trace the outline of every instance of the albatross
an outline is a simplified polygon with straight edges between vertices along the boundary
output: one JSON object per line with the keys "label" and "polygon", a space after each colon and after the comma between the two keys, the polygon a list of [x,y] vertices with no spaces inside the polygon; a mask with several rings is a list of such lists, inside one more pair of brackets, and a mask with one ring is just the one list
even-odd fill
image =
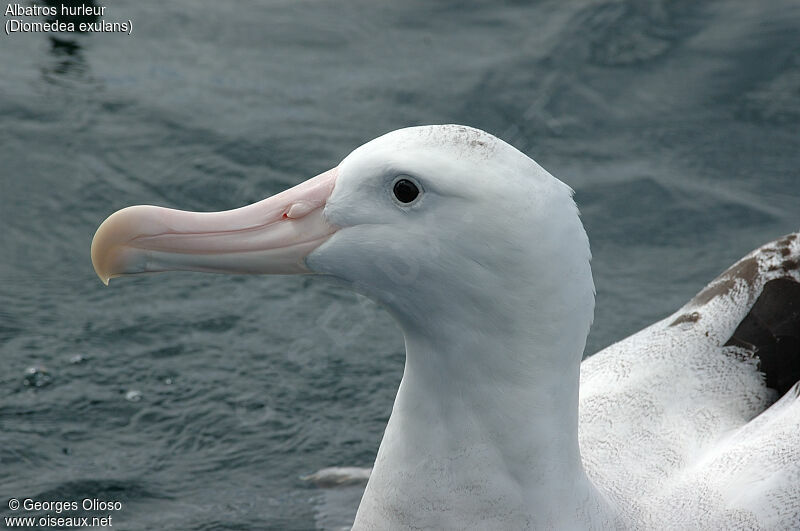
{"label": "albatross", "polygon": [[356,529],[800,529],[800,242],[796,233],[767,244],[738,261],[672,315],[582,361],[587,334],[593,318],[595,291],[591,272],[589,243],[571,189],[521,152],[486,132],[456,124],[399,129],[360,146],[329,171],[252,205],[224,212],[196,213],[151,206],[131,206],[112,214],[98,228],[90,249],[94,268],[103,282],[118,276],[174,270],[258,274],[313,274],[331,278],[383,304],[402,328],[406,350],[405,368],[389,420],[354,523]]}

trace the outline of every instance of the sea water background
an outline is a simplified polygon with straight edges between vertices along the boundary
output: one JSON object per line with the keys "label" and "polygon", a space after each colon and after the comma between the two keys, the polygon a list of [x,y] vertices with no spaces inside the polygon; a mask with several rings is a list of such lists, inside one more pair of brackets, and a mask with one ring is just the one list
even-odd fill
{"label": "sea water background", "polygon": [[725,267],[757,245],[800,227],[800,3],[791,0],[753,1],[396,2],[234,1],[113,1],[106,6],[106,21],[133,20],[134,34],[0,35],[0,514],[45,514],[6,510],[7,498],[80,500],[87,497],[122,501],[124,508],[112,516],[121,529],[310,529],[351,523],[362,487],[341,492],[318,490],[299,477],[331,465],[371,466],[388,416],[404,362],[402,335],[385,312],[368,300],[314,278],[174,274],[118,280],[105,289],[92,272],[88,249],[95,229],[108,214],[126,205],[147,203],[194,210],[229,209],[267,197],[337,164],[352,148],[387,131],[409,125],[456,122],[483,128],[514,144],[574,188],[592,244],[598,309],[586,352],[590,354],[673,311]]}

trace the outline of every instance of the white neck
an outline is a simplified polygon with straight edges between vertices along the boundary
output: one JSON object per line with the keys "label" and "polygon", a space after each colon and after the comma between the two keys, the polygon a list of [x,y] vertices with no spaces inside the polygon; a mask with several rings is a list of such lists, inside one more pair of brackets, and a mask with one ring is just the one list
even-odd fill
{"label": "white neck", "polygon": [[[378,276],[365,282],[364,292],[384,303],[402,327],[406,341],[406,364],[404,374],[372,473],[356,517],[354,529],[429,528],[441,529],[460,528],[517,529],[530,528],[585,529],[614,527],[613,512],[585,475],[578,444],[578,390],[581,358],[593,313],[594,297],[588,241],[568,188],[536,167],[528,169],[537,191],[524,196],[529,208],[490,208],[469,225],[468,238],[439,238],[436,259],[416,258],[414,281],[383,280],[381,267],[368,269]],[[445,228],[467,223],[453,211],[446,219],[456,219]],[[416,239],[409,249],[421,248]],[[425,242],[424,230],[417,239]]]}
{"label": "white neck", "polygon": [[[354,529],[405,527],[438,528],[462,528],[479,523],[482,528],[594,528],[609,524],[610,511],[583,471],[578,444],[578,389],[580,354],[546,351],[565,347],[559,340],[547,341],[539,331],[505,336],[488,336],[482,331],[436,339],[406,331],[407,360],[404,374],[375,465],[356,518]],[[528,358],[538,360],[534,367],[524,361]],[[530,352],[532,344],[543,352]]]}

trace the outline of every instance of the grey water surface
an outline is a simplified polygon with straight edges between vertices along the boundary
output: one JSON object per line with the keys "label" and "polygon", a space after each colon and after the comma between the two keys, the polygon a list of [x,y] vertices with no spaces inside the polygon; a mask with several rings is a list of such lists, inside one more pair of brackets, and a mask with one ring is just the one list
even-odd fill
{"label": "grey water surface", "polygon": [[495,2],[245,1],[176,0],[165,2],[127,0],[106,3],[106,21],[133,21],[133,35],[116,33],[0,34],[0,515],[44,515],[54,511],[10,511],[6,500],[119,500],[124,508],[111,514],[118,529],[308,529],[347,526],[355,513],[361,487],[337,493],[310,486],[299,477],[327,466],[372,466],[404,364],[403,337],[388,315],[374,303],[314,277],[234,277],[181,273],[115,280],[106,289],[93,273],[88,249],[95,229],[106,216],[124,206],[145,203],[195,210],[224,210],[257,201],[328,169],[363,142],[401,126],[458,122],[485,129],[518,147],[574,188],[592,244],[597,306],[587,356],[675,310],[721,270],[754,247],[800,227],[800,4],[796,0]]}

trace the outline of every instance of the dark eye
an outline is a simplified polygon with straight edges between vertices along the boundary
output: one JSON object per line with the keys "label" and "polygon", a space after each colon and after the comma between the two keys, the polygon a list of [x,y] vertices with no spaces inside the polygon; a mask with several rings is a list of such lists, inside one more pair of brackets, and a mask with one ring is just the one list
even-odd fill
{"label": "dark eye", "polygon": [[403,203],[409,203],[416,199],[420,192],[416,184],[407,179],[400,179],[394,184],[393,191],[396,198]]}

